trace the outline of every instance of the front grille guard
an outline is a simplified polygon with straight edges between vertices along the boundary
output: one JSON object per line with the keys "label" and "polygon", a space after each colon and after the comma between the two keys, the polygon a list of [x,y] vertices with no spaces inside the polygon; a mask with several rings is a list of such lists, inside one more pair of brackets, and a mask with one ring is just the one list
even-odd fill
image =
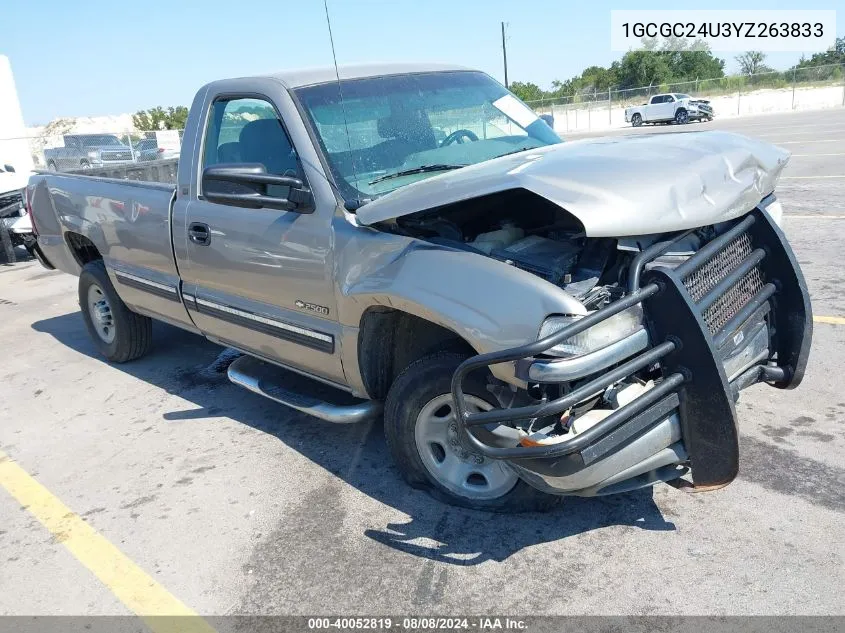
{"label": "front grille guard", "polygon": [[[454,373],[451,385],[457,423],[473,449],[490,458],[521,460],[556,458],[578,453],[585,465],[614,450],[620,443],[645,430],[677,407],[696,485],[718,485],[732,480],[739,465],[734,403],[739,390],[762,380],[782,388],[795,387],[802,378],[809,350],[812,318],[804,280],[783,234],[765,213],[758,209],[750,213],[674,269],[657,266],[645,271],[645,266],[692,232],[682,231],[642,251],[631,263],[626,296],[547,337],[522,346],[475,356],[463,362]],[[534,405],[470,413],[461,384],[469,373],[491,365],[530,358],[548,351],[559,343],[638,303],[643,303],[654,346],[559,398]],[[615,411],[584,432],[556,445],[503,447],[487,444],[470,431],[474,427],[555,415],[660,360],[663,377],[652,389]],[[718,351],[738,328],[768,302],[775,301],[776,292],[784,299],[780,307],[778,344],[768,357],[729,383]],[[763,245],[749,251],[733,270],[721,277],[695,302],[683,281],[745,233],[754,234],[754,242]],[[714,332],[704,319],[704,312],[758,267],[772,252],[772,275]],[[777,365],[768,362],[777,357]]]}

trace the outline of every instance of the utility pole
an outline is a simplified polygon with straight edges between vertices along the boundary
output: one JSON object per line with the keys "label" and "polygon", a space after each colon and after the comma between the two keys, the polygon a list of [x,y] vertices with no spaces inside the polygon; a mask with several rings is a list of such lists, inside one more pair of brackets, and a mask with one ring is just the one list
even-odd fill
{"label": "utility pole", "polygon": [[506,46],[505,22],[501,22],[502,44],[503,53],[504,73],[504,82],[505,88],[509,88],[508,79],[507,57]]}

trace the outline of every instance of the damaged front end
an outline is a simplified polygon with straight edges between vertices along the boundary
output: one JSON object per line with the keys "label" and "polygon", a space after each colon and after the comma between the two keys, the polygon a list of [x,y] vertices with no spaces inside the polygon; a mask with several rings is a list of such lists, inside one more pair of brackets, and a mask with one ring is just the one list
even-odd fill
{"label": "damaged front end", "polygon": [[[805,282],[784,234],[764,209],[766,201],[748,214],[711,228],[706,241],[697,230],[696,249],[690,256],[667,257],[695,231],[687,230],[667,235],[638,251],[627,269],[626,287],[614,296],[605,295],[596,310],[544,327],[537,341],[514,348],[478,355],[464,362],[453,377],[452,392],[459,428],[467,446],[488,458],[504,460],[528,483],[546,492],[584,496],[619,492],[679,478],[689,472],[694,486],[701,489],[724,486],[735,478],[739,464],[738,432],[735,406],[740,390],[761,381],[779,388],[793,388],[801,382],[807,361],[812,333],[812,314]],[[508,392],[510,385],[494,387],[502,408],[470,413],[462,386],[468,373],[509,362],[528,389]],[[566,356],[559,352],[568,346],[573,349],[587,332],[595,338],[609,323],[618,335],[591,351]],[[518,432],[518,446],[492,431],[506,426]]]}

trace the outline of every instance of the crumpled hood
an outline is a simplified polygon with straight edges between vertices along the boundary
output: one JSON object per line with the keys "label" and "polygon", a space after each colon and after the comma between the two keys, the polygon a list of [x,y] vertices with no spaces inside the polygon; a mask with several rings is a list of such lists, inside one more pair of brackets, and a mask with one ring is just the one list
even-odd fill
{"label": "crumpled hood", "polygon": [[765,195],[771,193],[790,156],[788,152],[770,144],[735,134],[716,131],[612,137],[568,142],[499,158],[456,170],[408,185],[366,204],[357,211],[359,221],[366,225],[509,189],[524,188],[555,203],[576,217],[584,226],[588,237],[614,237],[660,233],[718,223],[743,215],[755,207]]}

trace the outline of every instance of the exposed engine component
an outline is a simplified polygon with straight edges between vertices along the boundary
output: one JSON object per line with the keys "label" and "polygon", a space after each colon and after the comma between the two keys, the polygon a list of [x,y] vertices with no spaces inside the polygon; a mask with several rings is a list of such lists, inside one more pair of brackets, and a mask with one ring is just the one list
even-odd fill
{"label": "exposed engine component", "polygon": [[537,275],[557,285],[561,285],[571,281],[571,273],[577,264],[582,247],[579,241],[557,241],[537,235],[531,235],[502,248],[497,248],[491,251],[491,256],[495,258]]}
{"label": "exposed engine component", "polygon": [[619,280],[617,240],[605,238],[586,239],[582,225],[566,212],[539,197],[524,197],[512,191],[508,197],[469,201],[465,203],[398,219],[390,226],[390,230],[437,244],[487,256],[531,273],[563,288],[575,297],[589,302],[588,308],[597,309],[615,295],[604,286],[617,286]]}
{"label": "exposed engine component", "polygon": [[480,234],[473,240],[469,243],[475,248],[487,254],[491,254],[492,251],[504,249],[510,246],[525,235],[525,231],[521,228],[517,227],[511,222],[505,222],[501,229],[494,231]]}

